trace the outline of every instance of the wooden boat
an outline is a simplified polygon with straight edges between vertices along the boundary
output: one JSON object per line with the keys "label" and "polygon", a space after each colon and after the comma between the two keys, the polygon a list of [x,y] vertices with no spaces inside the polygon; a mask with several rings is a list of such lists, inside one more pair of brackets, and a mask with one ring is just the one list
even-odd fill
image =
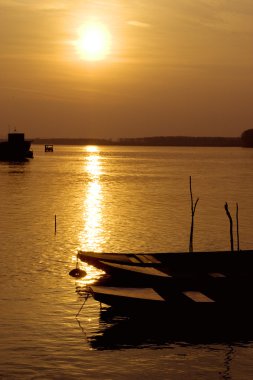
{"label": "wooden boat", "polygon": [[194,312],[200,310],[209,313],[230,314],[237,310],[249,314],[252,307],[253,279],[253,250],[233,252],[229,251],[216,252],[170,253],[136,254],[78,252],[78,258],[85,262],[105,271],[111,280],[103,286],[90,286],[90,292],[96,300],[126,312],[132,311],[136,312],[148,309],[156,310],[160,309],[171,312]]}
{"label": "wooden boat", "polygon": [[134,285],[124,286],[119,285],[115,286],[103,286],[93,285],[88,288],[88,292],[92,295],[94,299],[102,304],[110,306],[114,309],[129,314],[135,314],[142,313],[147,311],[153,313],[164,312],[176,315],[182,313],[190,313],[194,314],[200,312],[203,316],[206,312],[209,316],[213,313],[214,316],[223,314],[231,317],[237,315],[243,319],[252,315],[253,317],[252,303],[253,280],[241,281],[239,278],[238,282],[234,281],[226,281],[220,282],[215,280],[209,284],[201,281],[195,283],[178,281],[161,285],[150,286],[141,284],[134,283]]}
{"label": "wooden boat", "polygon": [[8,136],[8,140],[6,141],[1,141],[0,144],[0,160],[13,161],[20,161],[24,160],[28,158],[33,158],[33,154],[32,150],[30,150],[31,145],[31,141],[29,140],[25,140],[24,133],[19,133],[15,132],[13,133],[9,133]]}
{"label": "wooden boat", "polygon": [[236,252],[227,251],[183,253],[150,253],[146,254],[138,253],[102,253],[78,251],[78,257],[80,260],[103,270],[107,273],[116,277],[134,280],[135,279],[151,281],[152,280],[162,282],[169,282],[186,280],[199,281],[208,281],[212,279],[220,280],[220,282],[225,279],[228,281],[237,280],[244,281],[253,278],[253,250],[245,250]]}
{"label": "wooden boat", "polygon": [[94,298],[94,299],[104,304],[115,306],[118,308],[127,307],[133,307],[137,308],[145,306],[157,306],[163,304],[165,300],[152,288],[129,288],[101,286],[92,286],[88,289]]}
{"label": "wooden boat", "polygon": [[134,288],[130,287],[119,287],[97,286],[91,286],[90,291],[94,298],[94,299],[106,304],[111,305],[118,305],[127,303],[136,302],[142,307],[145,302],[149,306],[153,305],[158,306],[162,304],[170,305],[174,303],[180,299],[181,303],[191,302],[200,303],[214,303],[215,301],[203,293],[199,291],[195,290],[186,290],[179,293],[173,292],[172,289],[167,289],[167,292],[160,288],[146,288],[138,287]]}
{"label": "wooden boat", "polygon": [[240,290],[237,293],[227,288],[227,291],[222,290],[221,295],[218,291],[214,292],[208,288],[204,289],[171,287],[122,287],[100,286],[90,286],[89,291],[94,299],[102,304],[110,306],[115,310],[122,311],[128,314],[139,314],[147,311],[156,313],[161,312],[167,312],[171,314],[188,313],[207,313],[232,315],[236,312],[245,316],[252,313],[251,309],[250,300],[251,292],[247,292],[247,297],[241,297]]}

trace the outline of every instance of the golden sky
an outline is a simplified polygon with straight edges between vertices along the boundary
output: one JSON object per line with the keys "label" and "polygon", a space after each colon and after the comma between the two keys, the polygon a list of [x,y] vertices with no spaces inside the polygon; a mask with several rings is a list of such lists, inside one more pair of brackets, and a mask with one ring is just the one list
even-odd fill
{"label": "golden sky", "polygon": [[72,0],[0,0],[0,87],[1,137],[5,136],[10,127],[24,132],[30,137],[93,137],[108,138],[163,135],[240,136],[244,129],[253,128],[253,0],[102,0],[98,1]]}

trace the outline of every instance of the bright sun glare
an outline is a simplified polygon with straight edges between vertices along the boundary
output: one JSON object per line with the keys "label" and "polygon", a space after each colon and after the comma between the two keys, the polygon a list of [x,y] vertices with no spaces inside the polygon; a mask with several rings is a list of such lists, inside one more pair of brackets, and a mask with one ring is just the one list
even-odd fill
{"label": "bright sun glare", "polygon": [[110,52],[111,46],[111,35],[108,29],[104,24],[98,23],[92,23],[85,25],[81,26],[78,31],[78,38],[75,44],[80,58],[85,60],[92,61],[96,61],[105,59]]}

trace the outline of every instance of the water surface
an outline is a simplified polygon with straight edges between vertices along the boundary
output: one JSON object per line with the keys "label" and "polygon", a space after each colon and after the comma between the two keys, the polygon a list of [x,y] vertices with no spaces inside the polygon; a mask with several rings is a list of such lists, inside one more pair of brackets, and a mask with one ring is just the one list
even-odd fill
{"label": "water surface", "polygon": [[[194,200],[199,197],[195,220],[194,247],[196,251],[229,249],[229,226],[223,203],[227,202],[234,218],[237,202],[239,207],[240,245],[243,250],[253,248],[252,226],[253,222],[253,151],[249,149],[231,148],[111,147],[55,146],[54,153],[44,153],[44,146],[34,145],[34,159],[22,164],[0,162],[0,269],[1,273],[0,326],[1,330],[0,353],[0,377],[4,379],[111,379],[138,378],[181,379],[251,379],[253,371],[252,359],[253,355],[252,333],[226,340],[226,334],[215,336],[199,336],[189,329],[183,332],[166,322],[152,321],[148,317],[135,321],[111,315],[92,299],[88,299],[77,320],[75,316],[84,301],[78,291],[98,273],[89,267],[89,277],[77,282],[67,274],[74,267],[77,249],[126,252],[187,251],[189,242],[190,212],[189,175],[192,179]],[[55,214],[57,223],[55,232]]]}

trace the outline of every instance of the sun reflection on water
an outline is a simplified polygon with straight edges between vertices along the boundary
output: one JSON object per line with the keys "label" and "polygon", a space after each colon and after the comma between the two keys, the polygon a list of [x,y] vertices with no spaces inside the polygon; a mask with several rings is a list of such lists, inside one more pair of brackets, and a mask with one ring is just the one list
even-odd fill
{"label": "sun reflection on water", "polygon": [[101,161],[99,149],[97,146],[85,146],[84,172],[86,180],[85,183],[86,184],[85,188],[83,204],[83,212],[82,216],[83,220],[83,228],[80,234],[80,249],[86,251],[101,251],[101,246],[103,239],[103,214],[102,210],[103,202],[103,198],[101,180]]}

